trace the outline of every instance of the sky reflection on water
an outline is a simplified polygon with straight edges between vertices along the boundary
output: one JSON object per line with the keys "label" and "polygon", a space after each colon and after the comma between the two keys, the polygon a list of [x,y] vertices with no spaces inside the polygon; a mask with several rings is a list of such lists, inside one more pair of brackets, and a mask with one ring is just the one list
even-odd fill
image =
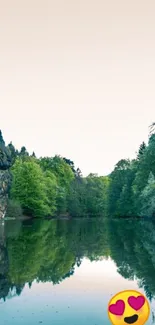
{"label": "sky reflection on water", "polygon": [[[107,305],[112,295],[122,290],[131,289],[138,290],[145,294],[143,289],[139,288],[136,280],[130,280],[124,279],[121,275],[117,273],[117,269],[115,264],[111,259],[91,262],[88,259],[84,258],[80,267],[76,267],[74,274],[70,277],[65,279],[59,284],[54,285],[51,283],[37,283],[34,281],[31,288],[26,284],[20,296],[16,296],[3,302],[2,299],[0,303],[1,325],[24,325],[28,324],[32,325],[37,324],[44,324],[48,325],[55,324],[61,325],[65,324],[70,325],[93,325],[110,324],[107,314]],[[154,300],[151,304],[152,309],[155,309],[155,303]],[[152,321],[151,314],[147,324],[151,324]]]}

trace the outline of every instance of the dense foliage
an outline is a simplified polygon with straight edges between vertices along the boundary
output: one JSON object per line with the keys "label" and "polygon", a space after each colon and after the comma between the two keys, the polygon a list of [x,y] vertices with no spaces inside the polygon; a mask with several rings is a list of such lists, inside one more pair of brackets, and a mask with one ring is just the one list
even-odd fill
{"label": "dense foliage", "polygon": [[[74,162],[69,159],[60,156],[37,158],[34,151],[31,156],[23,145],[20,151],[16,150],[11,142],[6,148],[1,131],[0,133],[0,165],[4,168],[9,168],[12,176],[12,181],[9,196],[10,200],[8,206],[8,216],[16,216],[16,208],[18,216],[21,208],[24,214],[36,217],[53,216],[69,216],[74,217],[95,216],[142,216],[155,217],[155,135],[153,125],[149,137],[148,144],[142,143],[139,148],[136,159],[131,160],[127,159],[121,159],[115,166],[111,174],[107,176],[99,176],[95,174],[91,174],[86,177],[83,177],[80,169],[75,169]],[[11,207],[13,205],[13,214]]]}

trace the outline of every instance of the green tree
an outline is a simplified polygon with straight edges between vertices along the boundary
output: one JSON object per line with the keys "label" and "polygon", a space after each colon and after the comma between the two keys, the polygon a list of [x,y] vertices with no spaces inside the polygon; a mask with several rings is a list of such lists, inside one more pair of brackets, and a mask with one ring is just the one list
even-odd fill
{"label": "green tree", "polygon": [[150,217],[154,216],[155,218],[155,179],[154,175],[150,172],[147,185],[145,187],[140,196],[141,204],[141,214]]}
{"label": "green tree", "polygon": [[152,136],[150,135],[154,134],[155,130],[155,122],[153,122],[149,127],[150,130],[149,135]]}
{"label": "green tree", "polygon": [[65,213],[66,213],[67,209],[67,198],[70,186],[71,183],[75,176],[70,166],[64,160],[64,159],[59,156],[56,156],[52,158],[47,157],[43,158],[40,159],[40,165],[44,172],[45,171],[49,171],[55,175],[57,182],[57,193],[56,202],[57,210],[58,214]]}
{"label": "green tree", "polygon": [[109,181],[108,177],[99,177],[95,174],[90,174],[86,179],[86,205],[87,213],[88,215],[99,216],[105,216],[107,211],[107,190],[109,185]]}
{"label": "green tree", "polygon": [[[130,173],[131,164],[129,160],[121,159],[116,165],[113,172],[111,173],[110,177],[110,181],[108,193],[108,214],[112,216],[115,215],[119,215],[120,213],[120,204],[122,207],[122,200],[124,200],[122,197],[124,196],[125,199],[127,191],[128,190],[126,187],[128,176]],[[127,188],[129,185],[128,183],[128,185]],[[120,202],[121,199],[121,204]]]}
{"label": "green tree", "polygon": [[36,158],[36,157],[34,150],[31,156],[32,157]]}
{"label": "green tree", "polygon": [[48,170],[52,172],[56,177],[59,185],[63,187],[69,187],[70,183],[74,177],[74,176],[73,172],[71,168],[64,160],[64,159],[59,156],[56,156],[52,158],[48,157],[42,158],[40,160],[40,165],[44,171]]}
{"label": "green tree", "polygon": [[26,149],[25,146],[22,146],[20,151],[19,154],[20,157],[25,157],[29,156],[29,154]]}
{"label": "green tree", "polygon": [[56,210],[57,210],[56,201],[58,193],[58,187],[56,178],[54,174],[47,170],[47,171],[44,172],[45,182],[46,193],[48,205],[50,209],[50,213],[51,215],[55,214]]}
{"label": "green tree", "polygon": [[13,177],[11,191],[11,198],[19,202],[25,213],[29,215],[40,216],[44,216],[50,213],[50,210],[48,204],[48,199],[46,191],[45,178],[43,172],[40,167],[33,159],[29,161],[22,161],[19,157],[16,161],[12,168],[12,175]]}
{"label": "green tree", "polygon": [[74,174],[76,174],[75,165],[74,167],[74,162],[69,159],[65,158],[62,159],[69,165],[72,170]]}
{"label": "green tree", "polygon": [[141,203],[141,195],[144,189],[147,185],[150,173],[151,171],[154,176],[155,174],[155,134],[152,134],[150,138],[149,139],[148,145],[141,156],[139,161],[137,165],[137,170],[133,184],[133,189],[135,205],[138,212],[139,213],[140,213],[142,204]]}
{"label": "green tree", "polygon": [[71,182],[70,187],[68,192],[67,201],[67,210],[70,216],[75,217],[80,217],[85,216],[87,215],[86,200],[86,194],[87,196],[86,189],[86,179],[80,178],[81,177],[77,177]]}
{"label": "green tree", "polygon": [[141,142],[143,143],[140,145],[137,157],[138,160],[140,160],[140,159],[144,153],[145,149],[146,149],[146,145],[145,142]]}

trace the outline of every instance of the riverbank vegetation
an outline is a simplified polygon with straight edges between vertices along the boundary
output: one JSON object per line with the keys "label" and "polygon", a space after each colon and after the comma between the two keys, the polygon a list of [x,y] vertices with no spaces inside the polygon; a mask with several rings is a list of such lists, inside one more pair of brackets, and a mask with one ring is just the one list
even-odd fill
{"label": "riverbank vegetation", "polygon": [[155,217],[155,134],[153,128],[148,140],[148,144],[142,143],[139,148],[136,159],[131,160],[127,159],[121,159],[115,166],[111,174],[107,176],[99,176],[96,174],[91,174],[86,177],[83,177],[80,169],[75,169],[74,162],[69,159],[59,156],[37,158],[34,152],[30,155],[24,146],[19,152],[12,143],[6,146],[1,132],[0,135],[0,166],[4,167],[3,160],[5,160],[5,168],[9,168],[12,178],[11,185],[9,191],[9,198],[7,216],[11,217],[22,214],[35,217],[58,216],[84,217],[111,216],[142,216]]}

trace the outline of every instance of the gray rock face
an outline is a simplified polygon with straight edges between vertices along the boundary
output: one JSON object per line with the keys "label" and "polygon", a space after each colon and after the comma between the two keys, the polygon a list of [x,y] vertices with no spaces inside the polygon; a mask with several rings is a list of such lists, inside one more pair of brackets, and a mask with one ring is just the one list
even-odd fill
{"label": "gray rock face", "polygon": [[8,194],[9,189],[11,180],[10,173],[8,170],[0,170],[0,219],[4,217],[5,215],[6,210],[7,206]]}
{"label": "gray rock face", "polygon": [[4,139],[3,138],[1,130],[0,133],[0,219],[4,217],[6,211],[7,205],[8,193],[10,185],[11,179],[9,169],[11,165],[11,157],[10,153],[8,149],[5,145]]}

